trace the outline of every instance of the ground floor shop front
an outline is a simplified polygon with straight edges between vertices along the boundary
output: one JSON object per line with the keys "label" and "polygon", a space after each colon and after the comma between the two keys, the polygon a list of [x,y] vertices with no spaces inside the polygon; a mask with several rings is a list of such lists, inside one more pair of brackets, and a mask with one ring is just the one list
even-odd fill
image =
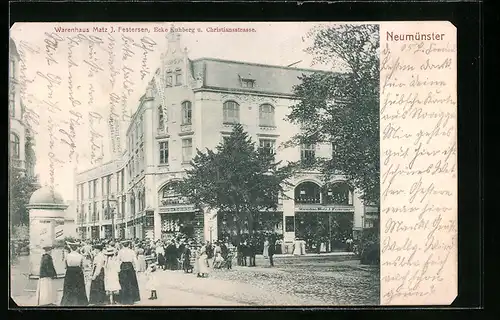
{"label": "ground floor shop front", "polygon": [[226,241],[236,242],[240,239],[244,241],[250,238],[250,233],[256,239],[259,244],[259,249],[263,244],[264,240],[272,238],[277,240],[283,244],[283,253],[291,253],[294,242],[298,240],[305,240],[305,250],[308,252],[321,252],[346,251],[353,236],[354,210],[342,210],[333,210],[313,211],[297,211],[290,215],[283,212],[261,212],[254,215],[253,227],[249,229],[249,222],[245,221],[239,225],[235,218],[231,213],[219,214],[217,219],[218,239],[222,239]]}

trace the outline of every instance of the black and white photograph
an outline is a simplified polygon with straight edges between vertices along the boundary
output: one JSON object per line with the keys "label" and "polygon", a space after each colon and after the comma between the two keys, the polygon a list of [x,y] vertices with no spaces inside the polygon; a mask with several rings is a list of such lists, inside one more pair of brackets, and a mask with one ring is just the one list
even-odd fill
{"label": "black and white photograph", "polygon": [[318,22],[88,23],[16,23],[11,27],[9,45],[9,168],[10,296],[18,307],[210,306],[375,306],[380,304],[380,41],[379,24]]}

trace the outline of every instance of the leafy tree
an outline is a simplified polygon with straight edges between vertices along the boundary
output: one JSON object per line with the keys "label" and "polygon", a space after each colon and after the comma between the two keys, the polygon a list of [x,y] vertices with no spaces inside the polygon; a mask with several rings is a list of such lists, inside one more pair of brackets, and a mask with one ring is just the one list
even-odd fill
{"label": "leafy tree", "polygon": [[10,211],[10,218],[11,226],[25,225],[29,225],[29,210],[25,207],[28,205],[30,197],[37,188],[36,181],[33,177],[26,175],[25,170],[16,167],[9,163],[9,189]]}
{"label": "leafy tree", "polygon": [[290,144],[306,143],[311,144],[331,144],[333,158],[321,161],[317,164],[322,170],[327,180],[332,175],[340,172],[348,177],[356,188],[362,191],[364,200],[370,203],[378,204],[379,200],[379,55],[379,31],[377,25],[345,25],[313,28],[307,36],[313,39],[313,45],[306,51],[314,56],[314,61],[331,66],[341,72],[335,73],[320,72],[302,76],[302,82],[293,89],[299,101],[292,109],[288,119],[301,126],[302,131],[291,140]]}
{"label": "leafy tree", "polygon": [[243,229],[247,224],[250,235],[253,230],[254,221],[260,210],[271,209],[276,209],[278,202],[278,197],[288,184],[285,180],[292,174],[289,166],[281,166],[279,162],[275,162],[272,154],[263,150],[257,150],[251,139],[240,124],[235,124],[230,136],[217,146],[215,150],[207,149],[205,153],[199,150],[191,162],[192,169],[187,170],[186,178],[176,186],[179,192],[185,196],[193,203],[203,208],[215,209],[220,213],[224,214],[228,222],[236,229],[238,239]]}

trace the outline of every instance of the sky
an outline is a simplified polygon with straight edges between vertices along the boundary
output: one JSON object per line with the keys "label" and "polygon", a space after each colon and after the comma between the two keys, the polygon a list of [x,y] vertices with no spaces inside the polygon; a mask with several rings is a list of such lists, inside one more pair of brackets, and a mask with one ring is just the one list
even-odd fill
{"label": "sky", "polygon": [[[21,98],[26,108],[25,120],[37,134],[35,150],[37,161],[35,170],[43,186],[52,186],[67,200],[74,200],[75,178],[76,172],[80,172],[111,160],[113,156],[109,140],[110,134],[106,120],[113,111],[123,118],[120,127],[121,147],[125,148],[125,135],[128,124],[128,117],[135,111],[149,81],[160,62],[160,55],[167,47],[166,32],[154,32],[155,28],[186,28],[187,32],[181,32],[181,46],[187,48],[190,59],[205,57],[286,66],[296,62],[295,67],[319,69],[328,69],[328,66],[312,65],[312,57],[303,50],[311,44],[305,34],[319,22],[307,23],[290,22],[268,23],[243,22],[177,23],[164,22],[160,23],[16,23],[11,29],[11,35],[21,56],[18,78],[21,84]],[[220,27],[254,28],[256,32],[208,32],[208,28]],[[149,28],[149,33],[123,29],[131,27]],[[150,51],[140,47],[141,43],[149,44]]]}

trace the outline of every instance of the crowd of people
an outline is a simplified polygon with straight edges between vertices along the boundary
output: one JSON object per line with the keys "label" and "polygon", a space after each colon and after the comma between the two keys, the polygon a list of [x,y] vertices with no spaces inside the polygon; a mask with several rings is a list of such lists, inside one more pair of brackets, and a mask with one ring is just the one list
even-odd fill
{"label": "crowd of people", "polygon": [[168,241],[160,240],[128,240],[122,241],[106,240],[75,242],[66,242],[64,259],[66,266],[63,288],[63,295],[61,301],[56,301],[57,292],[52,280],[57,277],[51,254],[52,247],[48,246],[44,248],[45,252],[42,256],[40,267],[40,275],[37,291],[37,305],[59,305],[63,306],[112,305],[116,304],[129,305],[135,304],[141,300],[138,279],[138,273],[143,273],[146,280],[145,285],[150,294],[149,299],[158,299],[156,275],[158,271],[169,270],[182,270],[186,273],[192,273],[201,278],[207,278],[211,269],[232,269],[233,259],[241,266],[255,266],[255,256],[260,253],[269,260],[270,266],[274,266],[273,257],[275,251],[275,240],[271,238],[266,238],[263,244],[263,251],[258,253],[258,242],[254,239],[244,239],[235,245],[229,241],[215,241],[197,245],[192,241],[185,238],[174,238]]}

